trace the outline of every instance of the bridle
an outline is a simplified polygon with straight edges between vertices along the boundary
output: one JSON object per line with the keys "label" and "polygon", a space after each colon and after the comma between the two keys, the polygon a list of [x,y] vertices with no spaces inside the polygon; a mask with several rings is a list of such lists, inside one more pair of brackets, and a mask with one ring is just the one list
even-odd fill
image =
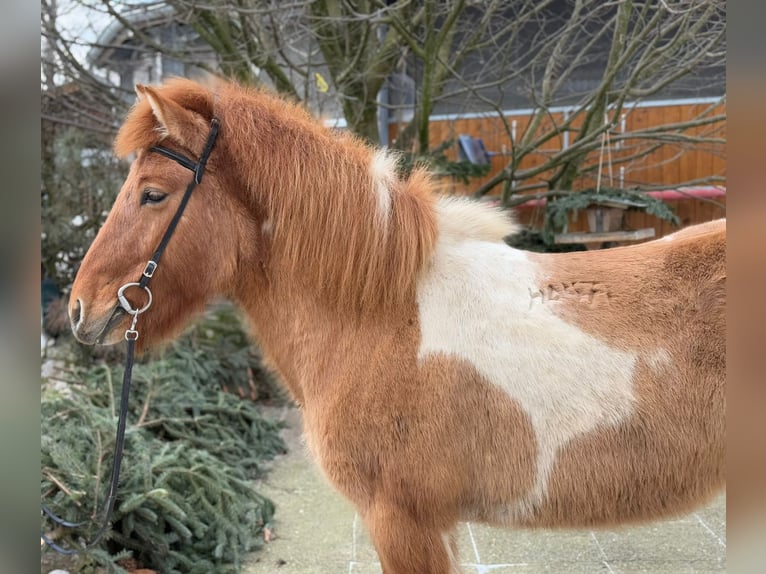
{"label": "bridle", "polygon": [[[68,555],[76,554],[97,544],[109,528],[117,493],[123,450],[130,388],[134,358],[134,347],[139,334],[136,328],[139,315],[148,310],[152,303],[152,294],[148,285],[158,266],[162,255],[180,220],[193,191],[202,180],[208,159],[215,143],[219,129],[219,120],[213,117],[208,136],[199,160],[195,162],[183,155],[162,146],[151,146],[149,150],[173,160],[193,172],[194,176],[188,185],[180,203],[157,248],[146,265],[139,280],[127,283],[117,290],[117,299],[120,307],[132,317],[131,326],[126,330],[127,350],[120,404],[120,408],[111,477],[107,498],[106,510],[101,526],[91,541],[78,549],[62,547],[41,532],[42,541],[57,552]],[[41,502],[41,510],[53,523],[66,528],[78,528],[84,525],[86,521],[75,523],[62,519]],[[125,291],[132,287],[145,290],[148,300],[143,306],[134,308],[125,295]]]}

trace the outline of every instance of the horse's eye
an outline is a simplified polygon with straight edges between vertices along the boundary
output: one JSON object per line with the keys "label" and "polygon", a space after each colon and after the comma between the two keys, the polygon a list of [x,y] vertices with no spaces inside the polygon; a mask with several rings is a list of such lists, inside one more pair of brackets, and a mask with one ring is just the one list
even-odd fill
{"label": "horse's eye", "polygon": [[141,205],[148,204],[155,204],[159,203],[163,201],[167,195],[166,193],[159,191],[155,189],[148,188],[143,191],[141,201]]}

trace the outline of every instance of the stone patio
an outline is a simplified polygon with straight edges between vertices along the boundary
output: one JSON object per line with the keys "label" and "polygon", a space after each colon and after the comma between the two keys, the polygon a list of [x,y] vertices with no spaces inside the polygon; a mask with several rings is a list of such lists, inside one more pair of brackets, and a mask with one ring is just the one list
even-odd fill
{"label": "stone patio", "polygon": [[[599,531],[533,531],[498,529],[471,523],[460,524],[458,531],[458,545],[464,574],[528,574],[537,573],[598,574],[631,574],[646,573],[667,574],[718,573],[726,571],[726,528],[725,495],[721,495],[709,505],[685,517],[644,526]],[[276,502],[277,510],[275,522],[272,526],[273,538],[264,550],[253,555],[243,572],[249,574],[380,574],[381,570],[374,549],[354,508],[330,487],[301,445],[299,414],[293,409],[286,408],[272,413],[277,417],[284,418],[291,427],[285,432],[290,454],[279,458],[265,480],[257,485],[258,490]]]}

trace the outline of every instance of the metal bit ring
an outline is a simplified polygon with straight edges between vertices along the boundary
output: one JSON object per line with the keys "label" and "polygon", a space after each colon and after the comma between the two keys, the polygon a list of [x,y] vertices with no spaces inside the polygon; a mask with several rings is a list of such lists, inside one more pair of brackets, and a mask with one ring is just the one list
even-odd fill
{"label": "metal bit ring", "polygon": [[139,282],[131,282],[120,287],[117,293],[118,300],[122,308],[129,314],[136,316],[146,311],[152,305],[152,294],[150,290],[147,286],[143,286],[143,288],[146,292],[148,296],[148,301],[141,309],[134,309],[125,296],[124,291],[131,286],[142,287]]}

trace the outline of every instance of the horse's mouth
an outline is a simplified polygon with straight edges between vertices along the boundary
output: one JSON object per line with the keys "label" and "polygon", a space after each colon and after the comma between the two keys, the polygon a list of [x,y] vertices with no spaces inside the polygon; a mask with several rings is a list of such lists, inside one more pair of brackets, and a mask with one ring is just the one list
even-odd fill
{"label": "horse's mouth", "polygon": [[124,318],[128,314],[120,304],[117,304],[113,310],[110,316],[99,333],[95,336],[94,343],[96,345],[108,345],[113,344],[115,342],[105,343],[105,340],[108,336]]}

